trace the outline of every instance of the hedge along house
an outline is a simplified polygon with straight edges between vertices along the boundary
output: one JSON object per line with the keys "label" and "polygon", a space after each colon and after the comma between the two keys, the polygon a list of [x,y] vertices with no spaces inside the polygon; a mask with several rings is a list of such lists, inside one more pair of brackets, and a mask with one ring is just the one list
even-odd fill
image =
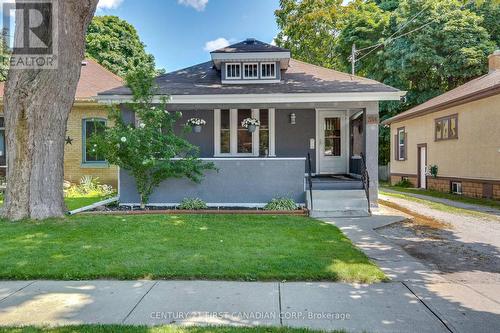
{"label": "hedge along house", "polygon": [[[103,129],[107,121],[107,109],[104,105],[97,103],[96,99],[99,92],[122,86],[123,80],[94,61],[89,59],[82,62],[81,74],[76,93],[74,104],[68,119],[64,163],[64,174],[65,180],[78,184],[83,176],[89,176],[98,177],[101,183],[117,187],[118,183],[118,168],[110,165],[104,160],[102,156],[98,156],[90,145],[87,140],[95,132]],[[7,163],[4,120],[3,113],[3,100],[4,84],[0,83],[0,175],[5,176]]]}
{"label": "hedge along house", "polygon": [[[366,161],[366,168],[371,178],[370,197],[372,205],[377,205],[379,100],[400,100],[403,92],[375,81],[319,67],[292,59],[290,51],[252,39],[241,42],[211,53],[211,61],[160,76],[156,80],[159,97],[169,95],[168,111],[182,111],[184,122],[193,117],[203,118],[207,123],[201,132],[188,134],[188,139],[201,148],[201,158],[215,162],[220,172],[208,172],[202,184],[194,184],[187,180],[167,180],[151,197],[151,205],[175,205],[187,197],[199,197],[212,206],[245,207],[260,207],[276,197],[290,197],[298,203],[312,205],[315,215],[367,215],[368,203],[361,178],[363,168],[362,155]],[[139,198],[133,179],[123,169],[120,173],[120,202],[125,205],[138,204]],[[129,89],[124,87],[101,93],[98,98],[104,103],[124,103],[131,100]],[[253,133],[242,126],[243,120],[248,118],[260,119],[261,126]],[[134,115],[123,107],[125,117],[134,123]],[[307,177],[310,171],[312,177],[312,191]]]}
{"label": "hedge along house", "polygon": [[[489,56],[489,73],[385,121],[391,128],[391,183],[395,184],[406,178],[416,187],[460,194],[468,196],[500,199],[500,50]],[[430,175],[431,166],[437,166],[437,177]]]}

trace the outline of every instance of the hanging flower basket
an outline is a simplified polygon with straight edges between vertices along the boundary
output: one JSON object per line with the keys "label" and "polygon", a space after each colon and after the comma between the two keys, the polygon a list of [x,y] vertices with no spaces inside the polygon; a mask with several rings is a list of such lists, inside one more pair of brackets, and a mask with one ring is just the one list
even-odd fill
{"label": "hanging flower basket", "polygon": [[202,127],[206,125],[206,121],[204,119],[198,118],[192,118],[187,121],[187,126],[191,127],[193,132],[196,133],[201,133],[202,129]]}
{"label": "hanging flower basket", "polygon": [[261,126],[260,125],[260,121],[254,118],[247,118],[242,121],[242,127],[247,129],[248,131],[252,133],[256,131],[257,127]]}

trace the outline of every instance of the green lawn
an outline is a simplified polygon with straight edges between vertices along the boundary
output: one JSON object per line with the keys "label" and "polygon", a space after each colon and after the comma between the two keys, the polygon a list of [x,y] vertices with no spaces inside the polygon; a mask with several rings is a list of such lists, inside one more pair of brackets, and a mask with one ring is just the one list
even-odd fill
{"label": "green lawn", "polygon": [[382,189],[386,188],[391,190],[400,192],[404,193],[408,193],[424,195],[432,197],[446,199],[463,203],[480,205],[493,208],[500,209],[500,201],[498,200],[487,199],[477,198],[472,198],[454,194],[441,192],[432,190],[427,190],[412,188],[405,188],[393,186],[383,186]]}
{"label": "green lawn", "polygon": [[[114,333],[118,332],[123,333],[314,333],[318,333],[321,331],[314,331],[303,329],[279,328],[262,327],[260,328],[241,328],[219,327],[179,327],[171,326],[151,327],[117,326],[109,325],[111,326],[72,326],[56,328],[34,328],[30,327],[20,328],[0,328],[0,333]],[[334,331],[340,333],[344,331]]]}
{"label": "green lawn", "polygon": [[[109,196],[100,196],[90,195],[90,196],[68,197],[65,198],[66,208],[67,206],[68,211],[71,211],[80,208],[88,206],[103,200],[107,199]],[[0,206],[3,205],[4,199],[2,194],[0,194]]]}
{"label": "green lawn", "polygon": [[78,215],[61,220],[49,220],[39,223],[28,221],[21,223],[12,223],[0,220],[0,279],[68,279],[72,280],[110,278],[115,279],[200,279],[223,280],[322,280],[371,283],[385,280],[384,274],[334,226],[304,217],[282,216],[204,215],[171,216],[163,215],[119,216],[99,216]]}

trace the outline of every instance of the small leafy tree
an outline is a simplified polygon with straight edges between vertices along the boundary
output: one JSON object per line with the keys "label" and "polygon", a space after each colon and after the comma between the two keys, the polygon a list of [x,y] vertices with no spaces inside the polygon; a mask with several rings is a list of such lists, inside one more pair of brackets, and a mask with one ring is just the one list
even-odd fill
{"label": "small leafy tree", "polygon": [[127,86],[133,91],[133,102],[127,105],[130,110],[134,111],[137,119],[136,124],[128,124],[124,122],[120,108],[116,106],[110,108],[109,115],[112,125],[104,130],[103,134],[94,136],[91,142],[98,151],[103,154],[109,163],[116,165],[132,174],[136,181],[137,189],[140,195],[142,209],[148,203],[151,195],[156,187],[169,178],[187,178],[197,183],[201,182],[205,170],[215,170],[215,166],[211,163],[206,163],[199,159],[199,148],[191,144],[181,136],[174,133],[174,126],[182,116],[179,112],[167,112],[167,98],[165,98],[159,103],[153,103],[153,99],[155,88],[151,71],[138,69],[126,77]]}

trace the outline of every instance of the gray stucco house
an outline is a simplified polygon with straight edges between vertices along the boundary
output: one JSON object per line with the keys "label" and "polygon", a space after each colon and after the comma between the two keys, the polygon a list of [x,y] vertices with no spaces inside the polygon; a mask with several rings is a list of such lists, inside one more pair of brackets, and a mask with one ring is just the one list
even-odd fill
{"label": "gray stucco house", "polygon": [[[173,205],[188,197],[200,197],[212,206],[241,207],[261,207],[275,197],[290,197],[300,204],[308,205],[316,216],[364,215],[368,213],[368,205],[365,174],[370,176],[370,203],[376,206],[378,194],[378,149],[379,101],[400,100],[405,93],[375,81],[320,67],[292,59],[289,50],[251,39],[211,52],[211,61],[157,77],[159,99],[164,95],[170,96],[169,111],[181,111],[185,121],[194,117],[203,118],[207,123],[201,133],[190,133],[187,139],[201,148],[201,157],[214,162],[220,172],[208,172],[204,181],[199,185],[186,180],[168,180],[151,197],[151,205]],[[123,169],[120,173],[119,195],[122,204],[137,204],[139,200],[134,181]],[[131,100],[130,91],[124,87],[101,93],[99,98],[102,103],[123,103]],[[253,134],[241,125],[246,117],[260,120],[261,125]],[[124,115],[134,122],[134,115],[124,109]]]}

